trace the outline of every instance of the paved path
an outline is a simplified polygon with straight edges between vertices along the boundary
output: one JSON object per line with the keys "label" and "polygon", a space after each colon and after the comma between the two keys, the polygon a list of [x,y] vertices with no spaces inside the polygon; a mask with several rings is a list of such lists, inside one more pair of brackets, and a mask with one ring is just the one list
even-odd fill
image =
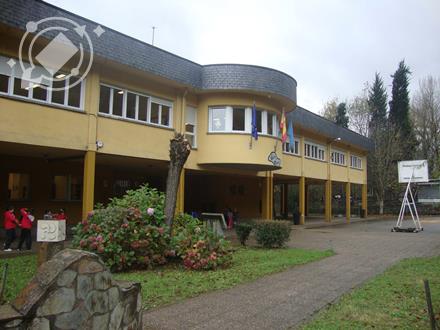
{"label": "paved path", "polygon": [[143,321],[145,329],[284,329],[297,326],[309,318],[317,311],[334,301],[344,293],[359,285],[369,278],[384,271],[388,267],[401,259],[409,257],[435,255],[440,255],[440,218],[432,218],[422,222],[425,230],[419,233],[391,233],[390,228],[394,225],[394,221],[372,221],[340,226],[311,229],[294,230],[289,246],[294,247],[321,249],[334,249],[336,255],[317,262],[295,267],[281,273],[264,277],[252,283],[240,285],[230,289],[201,295],[179,303],[150,311],[144,313]]}

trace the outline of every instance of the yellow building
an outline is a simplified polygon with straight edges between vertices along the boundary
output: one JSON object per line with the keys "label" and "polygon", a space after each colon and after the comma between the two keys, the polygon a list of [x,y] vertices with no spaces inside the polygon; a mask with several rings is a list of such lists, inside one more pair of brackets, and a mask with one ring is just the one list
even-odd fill
{"label": "yellow building", "polygon": [[[20,2],[0,0],[0,155],[0,204],[34,208],[37,217],[41,217],[45,209],[66,208],[71,224],[81,220],[96,203],[103,203],[145,182],[164,191],[168,162],[168,145],[175,132],[185,133],[193,147],[180,182],[177,208],[179,212],[223,212],[228,208],[237,208],[241,218],[287,218],[298,214],[303,224],[307,215],[322,214],[328,222],[335,215],[349,216],[366,209],[366,155],[372,144],[368,139],[297,106],[296,97],[297,82],[291,76],[273,69],[249,65],[223,64],[203,66],[160,49],[43,2],[30,0],[22,8]],[[55,22],[72,44],[85,42],[85,38],[77,28],[83,26],[93,47],[93,62],[89,52],[84,51],[83,61],[93,63],[73,71],[79,53],[53,73],[54,80],[36,82],[24,75],[28,66],[38,73],[47,69],[39,58],[55,39],[60,37],[59,32],[48,29],[54,22],[47,17],[64,17]],[[283,109],[294,125],[294,146],[283,145],[279,137],[279,122]],[[251,138],[252,106],[256,105],[256,124],[259,135],[257,140]],[[22,49],[32,47],[32,52]]]}

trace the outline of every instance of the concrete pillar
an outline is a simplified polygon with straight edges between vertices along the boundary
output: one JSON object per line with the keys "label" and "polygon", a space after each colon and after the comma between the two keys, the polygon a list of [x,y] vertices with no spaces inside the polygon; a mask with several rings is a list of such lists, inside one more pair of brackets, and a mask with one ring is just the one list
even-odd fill
{"label": "concrete pillar", "polygon": [[86,151],[84,159],[83,187],[82,210],[82,218],[86,220],[88,212],[93,210],[94,204],[94,193],[95,175],[96,155],[96,151]]}
{"label": "concrete pillar", "polygon": [[306,206],[306,194],[305,181],[305,177],[303,176],[301,176],[299,182],[299,207],[300,219],[300,223],[301,225],[305,224]]}
{"label": "concrete pillar", "polygon": [[327,222],[331,222],[332,214],[332,181],[330,180],[326,180],[325,183],[325,221]]}
{"label": "concrete pillar", "polygon": [[346,204],[346,220],[348,224],[350,222],[351,214],[351,183],[349,182],[348,181],[345,185]]}
{"label": "concrete pillar", "polygon": [[267,219],[268,220],[273,218],[273,176],[272,172],[266,172],[266,177],[263,178],[262,191],[262,215],[263,219]]}
{"label": "concrete pillar", "polygon": [[362,194],[361,200],[362,210],[364,210],[364,216],[366,217],[368,216],[367,207],[367,184],[362,184]]}
{"label": "concrete pillar", "polygon": [[176,206],[175,213],[177,215],[183,213],[184,213],[184,207],[185,187],[185,169],[182,169],[182,170],[179,181],[179,185],[178,189]]}

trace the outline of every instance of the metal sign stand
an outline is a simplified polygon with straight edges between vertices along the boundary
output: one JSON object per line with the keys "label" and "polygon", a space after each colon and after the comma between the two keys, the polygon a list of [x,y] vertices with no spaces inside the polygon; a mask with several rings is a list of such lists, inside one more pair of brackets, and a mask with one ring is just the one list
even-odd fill
{"label": "metal sign stand", "polygon": [[[398,218],[396,225],[391,231],[394,232],[418,232],[423,230],[419,218],[415,202],[411,188],[411,182],[413,178],[414,174],[414,168],[413,172],[409,180],[407,185]],[[402,224],[404,219],[405,212],[407,207],[408,207],[410,213],[415,227],[413,228],[402,228]]]}

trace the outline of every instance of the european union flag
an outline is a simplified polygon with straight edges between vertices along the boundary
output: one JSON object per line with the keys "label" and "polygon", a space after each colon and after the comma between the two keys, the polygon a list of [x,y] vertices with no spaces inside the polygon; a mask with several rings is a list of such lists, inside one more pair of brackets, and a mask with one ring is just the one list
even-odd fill
{"label": "european union flag", "polygon": [[255,140],[258,140],[257,120],[257,112],[255,103],[254,103],[252,109],[252,113],[251,128],[251,132],[252,138],[253,136]]}
{"label": "european union flag", "polygon": [[292,120],[289,120],[288,132],[289,140],[289,147],[290,151],[294,152],[294,140],[293,125]]}

